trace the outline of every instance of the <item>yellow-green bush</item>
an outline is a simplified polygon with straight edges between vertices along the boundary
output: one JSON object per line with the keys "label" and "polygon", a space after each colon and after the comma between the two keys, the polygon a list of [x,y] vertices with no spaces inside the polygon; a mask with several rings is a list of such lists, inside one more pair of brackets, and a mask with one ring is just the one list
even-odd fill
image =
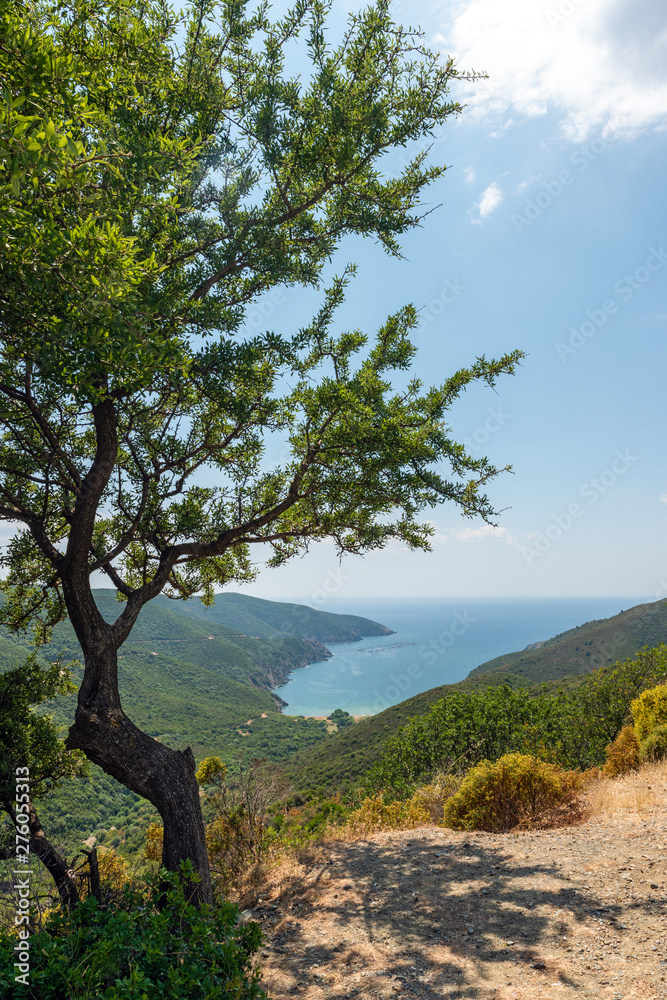
{"label": "yellow-green bush", "polygon": [[416,808],[423,808],[428,814],[431,822],[441,824],[444,817],[444,808],[447,801],[456,791],[460,785],[461,777],[449,774],[437,776],[430,784],[418,788],[408,802]]}
{"label": "yellow-green bush", "polygon": [[631,703],[631,711],[638,740],[643,741],[653,729],[660,725],[667,724],[667,685],[662,684],[645,691]]}
{"label": "yellow-green bush", "polygon": [[404,802],[395,801],[388,804],[384,802],[381,792],[374,796],[365,798],[357,809],[352,812],[346,825],[345,831],[357,835],[362,835],[384,830],[399,829],[411,829],[431,822],[430,811],[423,802],[417,802],[412,799]]}
{"label": "yellow-green bush", "polygon": [[639,753],[640,759],[644,762],[653,762],[667,758],[667,725],[663,724],[655,727],[641,743],[639,749]]}
{"label": "yellow-green bush", "polygon": [[581,783],[581,776],[526,754],[510,753],[493,762],[484,761],[469,770],[456,793],[449,798],[444,809],[444,824],[455,829],[475,829],[495,832],[506,831],[521,824],[532,823],[543,813],[573,796],[573,792]]}
{"label": "yellow-green bush", "polygon": [[606,777],[613,778],[637,769],[640,763],[639,749],[639,742],[635,728],[631,725],[626,725],[621,730],[615,740],[606,749],[606,762],[602,771]]}
{"label": "yellow-green bush", "polygon": [[412,829],[419,826],[431,823],[442,824],[445,804],[460,784],[460,778],[451,774],[437,775],[430,784],[418,788],[408,800],[385,803],[382,792],[365,798],[357,809],[352,812],[345,826],[346,833],[365,834],[385,830]]}

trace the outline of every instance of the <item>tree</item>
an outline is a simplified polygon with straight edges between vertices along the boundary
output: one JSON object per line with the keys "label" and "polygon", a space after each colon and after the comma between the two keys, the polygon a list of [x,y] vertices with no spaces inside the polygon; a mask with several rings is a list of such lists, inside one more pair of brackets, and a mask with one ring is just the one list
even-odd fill
{"label": "tree", "polygon": [[338,708],[333,711],[329,717],[330,721],[336,724],[338,730],[354,725],[354,718],[351,714],[344,710]]}
{"label": "tree", "polygon": [[33,653],[23,665],[5,670],[0,676],[0,807],[7,815],[19,835],[28,838],[29,851],[39,858],[53,879],[63,905],[71,906],[78,902],[78,890],[67,861],[47,837],[39,819],[35,802],[48,793],[64,778],[85,774],[85,759],[81,753],[67,751],[50,716],[35,713],[33,707],[60,694],[70,693],[74,690],[70,677],[70,670],[59,662],[47,665],[41,665]]}
{"label": "tree", "polygon": [[[369,552],[395,537],[415,549],[428,549],[431,528],[419,519],[435,505],[450,500],[466,515],[495,516],[483,486],[500,470],[467,454],[445,423],[446,410],[467,385],[513,372],[519,351],[491,361],[482,358],[427,390],[415,379],[393,391],[391,373],[409,370],[417,311],[409,305],[387,319],[370,347],[361,331],[334,333],[334,316],[354,268],[330,278],[314,320],[294,334],[247,335],[244,309],[262,292],[276,286],[320,286],[335,250],[348,233],[372,237],[391,255],[400,256],[400,236],[422,223],[421,192],[445,172],[419,151],[397,177],[382,175],[382,154],[424,138],[461,109],[447,94],[457,70],[424,47],[419,36],[392,23],[384,0],[351,17],[344,39],[334,48],[326,41],[325,22],[330,2],[299,0],[283,18],[270,23],[265,5],[249,15],[246,0],[193,0],[179,17],[161,0],[65,0],[55,7],[41,0],[19,0],[3,16],[0,44],[2,194],[0,284],[0,424],[0,518],[19,524],[6,554],[4,622],[15,629],[32,627],[39,641],[67,614],[83,651],[85,670],[67,743],[158,808],[164,823],[163,864],[172,871],[189,858],[202,877],[199,899],[210,899],[210,881],[193,754],[174,751],[141,732],[123,712],[117,684],[117,654],[146,602],[161,594],[212,601],[214,588],[252,578],[255,546],[269,546],[274,567],[308,548],[309,541],[332,537],[340,554]],[[91,574],[102,572],[125,604],[114,623],[105,623],[92,598]],[[311,67],[308,80],[288,75],[284,51],[301,38]],[[266,467],[265,445],[281,435],[290,455],[279,467]]]}

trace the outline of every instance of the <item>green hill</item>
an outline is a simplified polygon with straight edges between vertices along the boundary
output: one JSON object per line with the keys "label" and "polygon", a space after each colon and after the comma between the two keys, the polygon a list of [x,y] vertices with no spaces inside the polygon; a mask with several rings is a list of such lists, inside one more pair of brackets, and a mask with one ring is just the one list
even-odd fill
{"label": "green hill", "polygon": [[529,682],[508,673],[481,680],[473,679],[430,689],[374,715],[359,720],[356,725],[331,734],[325,739],[288,757],[281,765],[298,795],[344,790],[357,783],[381,754],[383,743],[395,734],[409,719],[427,712],[432,705],[452,691],[467,687],[486,687],[492,684],[508,684],[513,688],[529,686]]}
{"label": "green hill", "polygon": [[[143,607],[129,638],[119,653],[121,658],[147,651],[158,657],[169,657],[205,667],[239,682],[270,690],[286,683],[290,671],[331,656],[322,642],[358,641],[362,636],[392,634],[390,629],[376,622],[356,616],[330,614],[303,606],[266,601],[238,594],[217,595],[215,606],[207,609],[198,599],[186,602],[172,601],[162,596]],[[51,658],[61,654],[68,658],[78,658],[80,650],[69,621],[59,625],[45,654]],[[97,589],[94,593],[97,605],[107,621],[113,621],[122,611],[123,605],[118,602],[112,590]]]}
{"label": "green hill", "polygon": [[[393,634],[391,629],[374,621],[353,615],[337,614],[316,610],[304,605],[270,601],[235,593],[218,594],[214,606],[207,608],[198,599],[180,604],[179,611],[184,615],[188,615],[209,623],[220,623],[246,635],[259,637],[278,636],[292,636],[334,643],[358,640],[365,636],[386,635]],[[154,602],[159,608],[165,603],[173,605],[167,598],[161,597]]]}
{"label": "green hill", "polygon": [[[290,671],[330,656],[320,637],[341,642],[366,635],[391,634],[389,628],[356,616],[339,616],[293,605],[284,605],[233,594],[219,596],[213,609],[206,609],[198,600],[185,603],[160,598],[144,607],[130,636],[119,652],[120,695],[126,712],[141,729],[179,750],[191,745],[197,759],[216,754],[233,766],[239,755],[279,760],[326,737],[325,723],[280,715],[281,700],[270,691],[285,682]],[[92,833],[115,846],[131,847],[153,809],[93,766],[90,781],[68,782],[39,808],[44,822],[55,838],[71,846]],[[55,631],[53,640],[43,651],[47,658],[77,659],[81,652],[70,624],[65,621]],[[0,635],[0,669],[22,662],[27,649],[25,641],[17,637]],[[75,697],[59,699],[45,707],[65,730],[73,721]],[[104,617],[111,622],[123,611],[111,590],[96,590],[95,599]],[[73,678],[77,683],[82,673],[78,667]]]}
{"label": "green hill", "polygon": [[530,682],[540,682],[581,675],[599,667],[633,656],[643,646],[654,647],[667,640],[667,602],[663,600],[636,606],[608,619],[592,621],[569,630],[531,648],[498,657],[479,666],[469,673],[470,678],[497,672],[510,672]]}

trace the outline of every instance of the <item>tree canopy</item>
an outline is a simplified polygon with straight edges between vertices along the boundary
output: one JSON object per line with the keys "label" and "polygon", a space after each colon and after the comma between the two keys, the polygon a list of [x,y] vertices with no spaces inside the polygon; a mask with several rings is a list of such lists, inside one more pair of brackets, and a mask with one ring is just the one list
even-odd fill
{"label": "tree canopy", "polygon": [[[456,67],[425,47],[419,34],[394,24],[384,0],[351,15],[343,39],[332,45],[325,29],[330,2],[298,0],[284,16],[271,22],[267,3],[250,14],[245,0],[195,0],[179,15],[161,0],[63,0],[58,4],[20,0],[2,14],[0,45],[0,181],[4,210],[0,217],[0,518],[17,526],[7,552],[3,620],[15,629],[35,624],[39,638],[68,613],[84,652],[86,671],[69,742],[128,785],[168,809],[111,740],[112,724],[126,726],[125,743],[154,753],[121,712],[114,659],[143,605],[159,593],[212,600],[215,588],[252,578],[255,547],[269,545],[274,566],[305,550],[311,540],[333,538],[340,553],[363,553],[398,538],[412,548],[429,548],[431,508],[449,500],[467,516],[494,517],[484,486],[500,470],[465,451],[446,422],[447,409],[468,385],[514,372],[520,351],[490,361],[482,357],[431,387],[403,378],[413,359],[417,311],[409,304],[383,321],[373,339],[360,330],[338,331],[335,314],[355,270],[350,264],[331,274],[333,253],[350,233],[372,238],[390,255],[400,256],[400,238],[423,222],[422,191],[445,172],[422,150],[398,173],[385,173],[385,153],[424,139],[462,108],[448,95]],[[251,334],[244,325],[245,308],[270,287],[294,285],[321,288],[321,308],[300,330]],[[125,604],[115,624],[105,624],[92,599],[90,577],[102,571]],[[277,467],[266,466],[266,442],[278,434],[289,456]],[[309,73],[294,74],[287,54],[295,44],[308,60]]]}

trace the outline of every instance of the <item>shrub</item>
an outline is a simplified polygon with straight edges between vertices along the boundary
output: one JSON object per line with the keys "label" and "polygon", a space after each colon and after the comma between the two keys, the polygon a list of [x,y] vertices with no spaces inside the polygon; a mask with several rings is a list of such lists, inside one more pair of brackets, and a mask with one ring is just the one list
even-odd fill
{"label": "shrub", "polygon": [[660,725],[667,724],[667,685],[662,684],[645,691],[631,703],[631,709],[638,741],[643,741],[653,729]]}
{"label": "shrub", "polygon": [[338,708],[332,712],[329,718],[330,721],[336,724],[338,730],[355,725],[354,717],[348,712]]}
{"label": "shrub", "polygon": [[408,803],[418,808],[423,808],[428,814],[431,822],[438,824],[443,823],[445,806],[449,798],[459,789],[461,782],[461,777],[449,774],[437,776],[434,781],[417,789]]}
{"label": "shrub", "polygon": [[667,725],[663,724],[655,727],[644,740],[640,743],[639,750],[640,759],[644,762],[651,762],[661,760],[667,758]]}
{"label": "shrub", "polygon": [[603,770],[604,776],[614,778],[636,769],[640,764],[639,749],[639,743],[635,729],[632,725],[625,725],[621,730],[615,740],[607,747],[605,764]]}
{"label": "shrub", "polygon": [[240,897],[247,889],[260,879],[272,847],[279,835],[270,825],[269,810],[287,791],[284,780],[278,771],[263,759],[254,759],[247,767],[240,760],[238,772],[231,780],[225,781],[226,771],[209,775],[214,791],[205,793],[208,803],[215,811],[215,817],[207,826],[206,834],[208,851],[212,869],[218,884],[227,895],[232,891]]}
{"label": "shrub", "polygon": [[411,799],[406,802],[394,801],[390,803],[385,802],[381,793],[365,798],[357,809],[352,812],[345,828],[346,833],[357,836],[384,830],[399,829],[411,829],[431,822],[430,811],[424,803]]}
{"label": "shrub", "polygon": [[[186,900],[184,886],[177,875],[163,871],[148,882],[148,892],[126,888],[123,904],[118,907],[101,906],[91,896],[67,913],[57,912],[50,917],[44,929],[30,937],[30,986],[14,982],[15,936],[0,935],[0,995],[23,1000],[162,1000],[166,997],[187,997],[192,1000],[232,997],[238,1000],[267,997],[259,984],[259,973],[250,968],[252,954],[259,948],[262,936],[258,923],[238,924],[238,909],[229,903],[197,909]],[[181,870],[185,885],[198,877],[186,863]]]}
{"label": "shrub", "polygon": [[472,768],[465,776],[457,792],[447,800],[444,810],[444,824],[456,829],[476,829],[494,832],[507,831],[520,824],[533,823],[541,814],[566,800],[573,798],[573,792],[581,783],[580,776],[526,754],[509,753],[494,762],[484,761]]}
{"label": "shrub", "polygon": [[117,897],[131,881],[129,865],[126,859],[112,850],[100,846],[97,853],[101,892],[103,901],[108,901]]}
{"label": "shrub", "polygon": [[150,823],[145,833],[145,840],[144,855],[146,860],[157,861],[161,861],[163,849],[164,829],[160,824],[154,822]]}
{"label": "shrub", "polygon": [[456,690],[432,705],[427,713],[413,718],[383,745],[381,758],[369,769],[365,782],[369,794],[382,790],[402,799],[407,797],[441,770],[462,772],[484,760],[494,760],[505,754],[517,752],[549,760],[566,768],[586,769],[604,764],[606,748],[624,724],[632,703],[644,690],[655,686],[667,674],[667,645],[652,649],[642,649],[634,658],[597,670],[576,682],[576,687],[556,692],[528,690],[511,690],[509,686]]}

